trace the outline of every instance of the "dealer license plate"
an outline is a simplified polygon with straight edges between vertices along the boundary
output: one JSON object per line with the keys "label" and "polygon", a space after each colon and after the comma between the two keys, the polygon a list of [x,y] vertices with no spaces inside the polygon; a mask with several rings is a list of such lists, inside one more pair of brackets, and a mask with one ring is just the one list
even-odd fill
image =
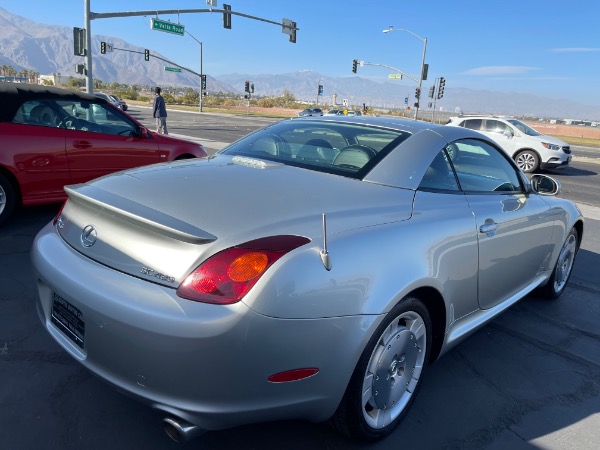
{"label": "dealer license plate", "polygon": [[85,324],[83,316],[80,310],[55,293],[53,293],[53,302],[51,318],[52,323],[56,326],[79,347],[83,349],[84,347],[85,331]]}

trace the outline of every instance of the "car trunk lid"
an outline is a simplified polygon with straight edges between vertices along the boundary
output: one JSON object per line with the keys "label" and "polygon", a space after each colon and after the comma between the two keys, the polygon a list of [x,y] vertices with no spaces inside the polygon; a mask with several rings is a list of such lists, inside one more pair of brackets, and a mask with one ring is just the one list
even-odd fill
{"label": "car trunk lid", "polygon": [[320,246],[323,236],[322,213],[327,214],[327,233],[332,234],[355,228],[408,219],[411,213],[414,192],[260,160],[243,160],[222,156],[209,160],[196,160],[155,165],[110,175],[85,184],[66,187],[69,200],[57,225],[61,236],[77,251],[103,264],[128,274],[175,288],[207,257],[223,249],[262,237],[288,234],[308,237]]}

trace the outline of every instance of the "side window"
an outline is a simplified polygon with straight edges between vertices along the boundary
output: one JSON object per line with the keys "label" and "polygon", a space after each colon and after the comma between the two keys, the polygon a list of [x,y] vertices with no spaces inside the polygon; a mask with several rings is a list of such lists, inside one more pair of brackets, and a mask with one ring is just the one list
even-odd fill
{"label": "side window", "polygon": [[485,142],[473,139],[466,139],[451,143],[452,150],[449,154],[462,190],[466,192],[478,193],[505,192],[522,192],[523,188],[517,171],[509,161],[503,152],[495,147]]}
{"label": "side window", "polygon": [[482,125],[483,119],[468,119],[463,122],[463,126],[470,129],[479,131],[481,129]]}
{"label": "side window", "polygon": [[436,156],[427,170],[419,186],[419,189],[430,190],[458,191],[459,189],[454,173],[449,162],[448,156],[445,150],[441,150]]}
{"label": "side window", "polygon": [[82,100],[73,100],[69,101],[59,101],[57,102],[66,116],[63,123],[67,129],[124,136],[134,136],[136,131],[136,127],[134,123],[111,108],[104,105]]}
{"label": "side window", "polygon": [[50,127],[57,127],[60,122],[60,117],[53,102],[44,100],[34,100],[23,103],[16,113],[12,121],[13,123],[17,123]]}
{"label": "side window", "polygon": [[500,121],[496,120],[489,120],[489,118],[486,122],[486,126],[485,131],[490,132],[501,134],[510,133],[510,128],[504,123]]}

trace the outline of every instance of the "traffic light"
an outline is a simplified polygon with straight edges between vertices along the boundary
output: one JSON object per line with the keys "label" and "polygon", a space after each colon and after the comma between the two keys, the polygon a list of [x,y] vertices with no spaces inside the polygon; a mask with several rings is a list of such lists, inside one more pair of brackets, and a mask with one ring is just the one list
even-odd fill
{"label": "traffic light", "polygon": [[249,81],[245,81],[245,87],[244,91],[248,93],[250,92],[250,85]]}
{"label": "traffic light", "polygon": [[206,80],[206,75],[202,75],[201,78],[201,88],[202,90],[206,90],[206,85],[207,87]]}
{"label": "traffic light", "polygon": [[223,16],[223,27],[226,29],[231,29],[231,13],[228,11],[231,11],[231,6],[226,4],[223,4],[223,11],[224,9]]}
{"label": "traffic light", "polygon": [[429,98],[434,98],[435,90],[435,85],[433,86],[431,86],[429,92]]}
{"label": "traffic light", "polygon": [[79,56],[86,56],[85,41],[85,29],[81,28],[73,27],[74,45],[74,55]]}
{"label": "traffic light", "polygon": [[145,61],[149,61],[150,59],[150,51],[147,49],[144,50],[144,55]]}
{"label": "traffic light", "polygon": [[415,99],[418,101],[420,97],[421,91],[421,90],[418,86],[415,91]]}
{"label": "traffic light", "polygon": [[442,76],[439,81],[439,85],[437,99],[441,99],[443,97],[445,84],[445,80]]}
{"label": "traffic light", "polygon": [[296,43],[296,22],[293,22],[292,20],[291,25],[292,27],[290,31],[291,31],[290,33],[289,42],[294,43]]}
{"label": "traffic light", "polygon": [[250,92],[253,93],[254,93],[254,83],[251,83],[250,88]]}
{"label": "traffic light", "polygon": [[427,80],[428,70],[429,64],[424,64],[422,67],[422,81],[423,81]]}
{"label": "traffic light", "polygon": [[358,63],[357,59],[354,59],[353,62],[352,71],[353,73],[357,73],[357,67]]}
{"label": "traffic light", "polygon": [[101,54],[105,54],[106,52],[106,42],[101,42],[100,48]]}

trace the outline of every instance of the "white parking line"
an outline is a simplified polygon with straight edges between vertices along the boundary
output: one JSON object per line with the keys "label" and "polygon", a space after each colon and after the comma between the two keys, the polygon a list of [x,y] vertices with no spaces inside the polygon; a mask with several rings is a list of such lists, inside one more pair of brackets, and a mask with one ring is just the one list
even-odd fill
{"label": "white parking line", "polygon": [[580,203],[576,203],[582,213],[585,219],[587,219],[600,220],[600,207],[593,206],[585,204]]}

